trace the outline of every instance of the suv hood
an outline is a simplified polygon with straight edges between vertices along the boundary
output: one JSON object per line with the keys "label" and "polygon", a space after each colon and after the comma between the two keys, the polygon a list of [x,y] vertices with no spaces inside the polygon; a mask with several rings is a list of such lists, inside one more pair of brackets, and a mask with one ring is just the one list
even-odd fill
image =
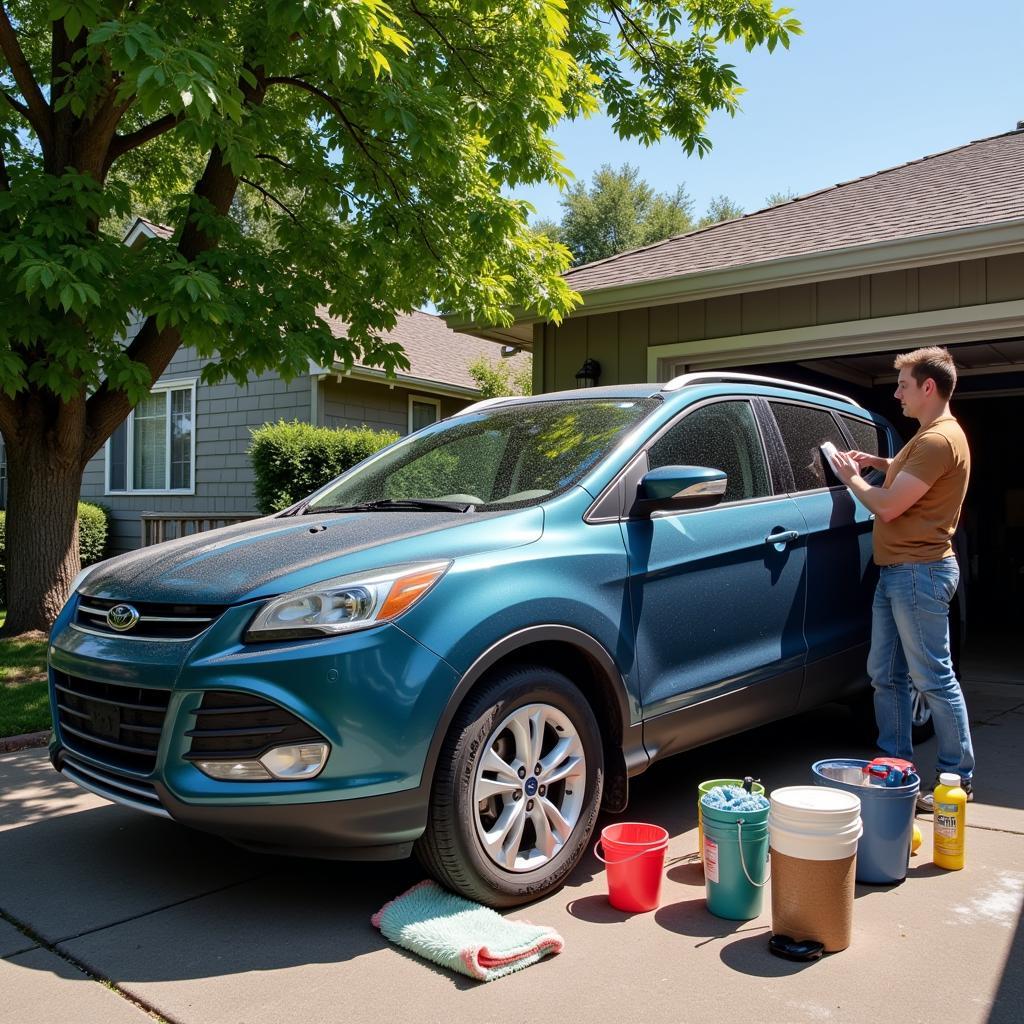
{"label": "suv hood", "polygon": [[165,603],[232,604],[279,594],[353,572],[367,571],[410,561],[445,559],[533,543],[543,534],[543,509],[535,507],[509,512],[465,514],[444,512],[378,512],[268,517],[198,534],[117,556],[95,567],[78,591],[91,597]]}

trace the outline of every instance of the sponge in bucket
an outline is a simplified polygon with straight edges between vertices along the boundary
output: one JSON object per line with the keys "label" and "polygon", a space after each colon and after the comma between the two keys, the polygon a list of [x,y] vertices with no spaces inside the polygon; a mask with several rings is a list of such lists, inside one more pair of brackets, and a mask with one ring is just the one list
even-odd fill
{"label": "sponge in bucket", "polygon": [[749,793],[741,787],[726,785],[713,788],[702,798],[706,807],[739,812],[746,811],[750,812],[765,810],[770,806],[768,799],[763,794]]}

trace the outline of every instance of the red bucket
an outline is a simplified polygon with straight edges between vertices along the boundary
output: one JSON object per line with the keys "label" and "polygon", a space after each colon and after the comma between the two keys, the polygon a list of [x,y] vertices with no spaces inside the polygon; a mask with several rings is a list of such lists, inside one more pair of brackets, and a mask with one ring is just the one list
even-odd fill
{"label": "red bucket", "polygon": [[[665,854],[668,843],[668,833],[664,828],[651,824],[630,822],[608,825],[602,829],[601,837],[594,849],[595,856],[607,866],[608,898],[613,906],[626,912],[644,912],[656,909],[659,905]],[[598,851],[598,847],[603,847],[603,853]]]}

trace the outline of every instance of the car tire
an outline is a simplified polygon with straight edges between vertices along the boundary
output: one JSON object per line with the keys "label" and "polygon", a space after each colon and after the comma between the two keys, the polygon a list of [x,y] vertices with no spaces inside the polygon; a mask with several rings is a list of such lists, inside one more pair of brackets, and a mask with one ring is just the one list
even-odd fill
{"label": "car tire", "polygon": [[541,666],[516,666],[495,677],[470,696],[457,715],[443,744],[433,784],[427,827],[415,850],[422,864],[438,882],[468,898],[496,908],[516,906],[542,897],[563,884],[586,850],[597,822],[603,787],[603,741],[593,710],[577,687],[561,673]]}

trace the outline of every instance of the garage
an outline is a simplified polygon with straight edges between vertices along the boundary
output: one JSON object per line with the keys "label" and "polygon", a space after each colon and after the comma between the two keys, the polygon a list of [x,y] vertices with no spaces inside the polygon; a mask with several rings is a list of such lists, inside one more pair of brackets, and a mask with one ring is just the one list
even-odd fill
{"label": "garage", "polygon": [[916,427],[893,400],[895,354],[927,345],[946,345],[954,355],[960,379],[952,406],[972,445],[973,471],[959,538],[969,643],[1009,632],[1024,614],[1024,474],[1019,457],[1007,457],[1024,421],[1024,121],[1013,130],[796,198],[789,202],[568,271],[565,279],[583,297],[582,305],[558,325],[524,313],[512,326],[497,328],[449,319],[450,326],[489,338],[509,350],[524,349],[534,352],[534,393],[584,386],[665,380],[684,372],[725,369],[793,379],[843,392],[887,416],[907,438]]}
{"label": "garage", "polygon": [[[1024,464],[1021,459],[1007,456],[1024,425],[1024,339],[947,345],[958,365],[959,381],[951,406],[970,442],[972,453],[972,476],[957,538],[957,552],[963,576],[963,640],[975,646],[986,643],[999,644],[1024,618]],[[907,440],[918,424],[904,417],[893,395],[896,379],[893,363],[897,350],[883,353],[837,355],[825,360],[746,364],[734,367],[738,371],[792,379],[842,392],[887,417]],[[919,345],[933,343],[923,337]]]}

